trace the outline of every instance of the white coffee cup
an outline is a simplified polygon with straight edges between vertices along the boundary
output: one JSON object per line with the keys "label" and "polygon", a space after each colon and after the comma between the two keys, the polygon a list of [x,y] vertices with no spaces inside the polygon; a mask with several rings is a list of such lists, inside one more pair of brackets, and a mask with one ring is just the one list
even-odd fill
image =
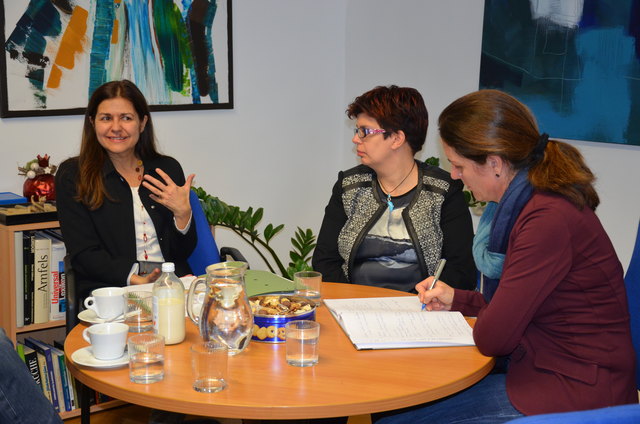
{"label": "white coffee cup", "polygon": [[124,314],[126,305],[125,296],[125,289],[120,287],[108,287],[104,288],[96,289],[91,292],[91,296],[87,297],[84,301],[84,305],[87,309],[91,309],[96,313],[98,317],[107,320],[113,319]]}
{"label": "white coffee cup", "polygon": [[102,360],[110,360],[122,357],[126,345],[129,326],[123,323],[103,323],[93,325],[87,328],[83,332],[83,338],[91,344],[91,348],[94,358]]}

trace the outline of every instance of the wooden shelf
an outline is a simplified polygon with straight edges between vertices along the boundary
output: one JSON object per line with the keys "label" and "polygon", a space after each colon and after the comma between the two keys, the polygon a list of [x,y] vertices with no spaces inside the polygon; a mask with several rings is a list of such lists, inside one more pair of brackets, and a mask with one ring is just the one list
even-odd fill
{"label": "wooden shelf", "polygon": [[65,320],[59,320],[57,321],[51,321],[44,323],[38,324],[34,324],[16,328],[16,333],[24,333],[43,330],[45,329],[56,328],[65,326]]}
{"label": "wooden shelf", "polygon": [[[113,400],[91,406],[90,409],[91,413],[97,412],[127,404],[126,402],[119,400]],[[80,416],[81,411],[79,408],[71,411],[60,412],[60,417],[64,420],[75,417]]]}

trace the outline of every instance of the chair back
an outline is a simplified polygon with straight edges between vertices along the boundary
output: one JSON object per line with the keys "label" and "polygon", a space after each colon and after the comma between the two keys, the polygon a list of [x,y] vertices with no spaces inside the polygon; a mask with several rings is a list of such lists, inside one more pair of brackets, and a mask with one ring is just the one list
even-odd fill
{"label": "chair back", "polygon": [[192,225],[196,224],[197,240],[197,244],[194,250],[188,259],[188,262],[194,275],[196,276],[205,274],[205,269],[208,265],[221,262],[219,251],[199,199],[194,191],[192,190],[189,198],[192,211]]}
{"label": "chair back", "polygon": [[64,258],[64,277],[66,304],[65,317],[66,321],[65,327],[67,335],[79,322],[78,315],[80,311],[79,302],[76,285],[75,273],[71,265],[70,255],[66,255]]}
{"label": "chair back", "polygon": [[631,260],[625,276],[625,283],[627,295],[631,325],[631,330],[633,343],[636,353],[636,384],[638,389],[640,389],[640,225],[639,225],[634,248]]}

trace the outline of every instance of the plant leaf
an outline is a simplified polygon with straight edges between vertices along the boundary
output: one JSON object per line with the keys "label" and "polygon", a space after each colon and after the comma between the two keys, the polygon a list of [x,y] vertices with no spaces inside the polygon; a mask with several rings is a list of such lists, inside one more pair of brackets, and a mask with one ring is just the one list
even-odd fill
{"label": "plant leaf", "polygon": [[273,226],[270,222],[265,228],[263,232],[265,239],[267,242],[272,238],[273,234]]}
{"label": "plant leaf", "polygon": [[429,165],[435,166],[439,166],[440,160],[438,157],[432,157],[434,156],[427,158],[424,162]]}

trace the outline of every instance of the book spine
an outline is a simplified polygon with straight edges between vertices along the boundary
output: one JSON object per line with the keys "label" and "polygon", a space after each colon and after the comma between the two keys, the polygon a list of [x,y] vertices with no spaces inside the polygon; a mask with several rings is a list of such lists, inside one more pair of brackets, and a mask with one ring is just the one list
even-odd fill
{"label": "book spine", "polygon": [[60,276],[55,263],[53,262],[51,263],[50,282],[50,290],[49,294],[50,300],[50,314],[49,319],[52,321],[60,320],[64,319],[64,313],[61,316],[59,307],[60,299],[59,297],[60,293]]}
{"label": "book spine", "polygon": [[75,380],[71,374],[64,360],[64,340],[54,340],[53,345],[56,349],[56,351],[62,354],[63,358],[61,364],[61,372],[64,368],[63,377],[63,384],[66,384],[66,393],[68,397],[71,411],[79,407],[76,403],[77,394],[75,392]]}
{"label": "book spine", "polygon": [[24,327],[24,280],[23,265],[23,235],[22,231],[16,231],[14,234],[14,244],[15,276],[16,297],[15,301],[16,309],[16,327]]}
{"label": "book spine", "polygon": [[26,364],[24,348],[24,345],[17,341],[15,349],[18,354],[22,360]]}
{"label": "book spine", "polygon": [[69,386],[67,369],[65,362],[65,358],[63,354],[59,354],[57,358],[59,362],[60,375],[61,379],[61,392],[63,397],[64,403],[64,411],[71,411],[72,409],[70,394],[69,390],[70,390]]}
{"label": "book spine", "polygon": [[54,373],[53,374],[55,383],[56,397],[58,408],[57,410],[58,412],[66,410],[63,390],[62,375],[62,371],[60,368],[59,355],[51,352],[51,356]]}
{"label": "book spine", "polygon": [[51,301],[50,320],[64,320],[66,307],[65,294],[61,277],[61,268],[64,269],[64,258],[66,251],[64,243],[56,239],[51,239],[51,251],[50,274],[51,278],[50,283],[50,299]]}
{"label": "book spine", "polygon": [[51,241],[37,232],[35,242],[35,254],[34,259],[35,269],[34,282],[35,286],[34,303],[34,323],[44,323],[49,321],[50,311],[49,289],[50,271]]}
{"label": "book spine", "polygon": [[29,325],[33,323],[33,263],[35,244],[34,235],[32,231],[23,231],[23,267],[24,301],[24,325]]}
{"label": "book spine", "polygon": [[70,390],[72,401],[72,405],[73,409],[80,408],[80,406],[78,394],[76,386],[76,381],[74,377],[69,373]]}
{"label": "book spine", "polygon": [[66,274],[64,268],[64,259],[59,264],[59,268],[60,290],[60,309],[62,313],[66,316],[67,305],[66,284]]}
{"label": "book spine", "polygon": [[43,390],[40,372],[38,362],[37,353],[33,349],[29,348],[25,350],[25,362],[34,380],[40,389]]}
{"label": "book spine", "polygon": [[38,366],[40,372],[41,382],[43,392],[49,401],[52,402],[51,386],[50,385],[46,361],[44,354],[36,351]]}
{"label": "book spine", "polygon": [[56,378],[53,357],[51,350],[47,345],[30,337],[25,338],[25,343],[35,350],[43,355],[45,359],[47,380],[50,393],[51,393],[50,400],[56,412],[60,412],[57,386],[56,385]]}

